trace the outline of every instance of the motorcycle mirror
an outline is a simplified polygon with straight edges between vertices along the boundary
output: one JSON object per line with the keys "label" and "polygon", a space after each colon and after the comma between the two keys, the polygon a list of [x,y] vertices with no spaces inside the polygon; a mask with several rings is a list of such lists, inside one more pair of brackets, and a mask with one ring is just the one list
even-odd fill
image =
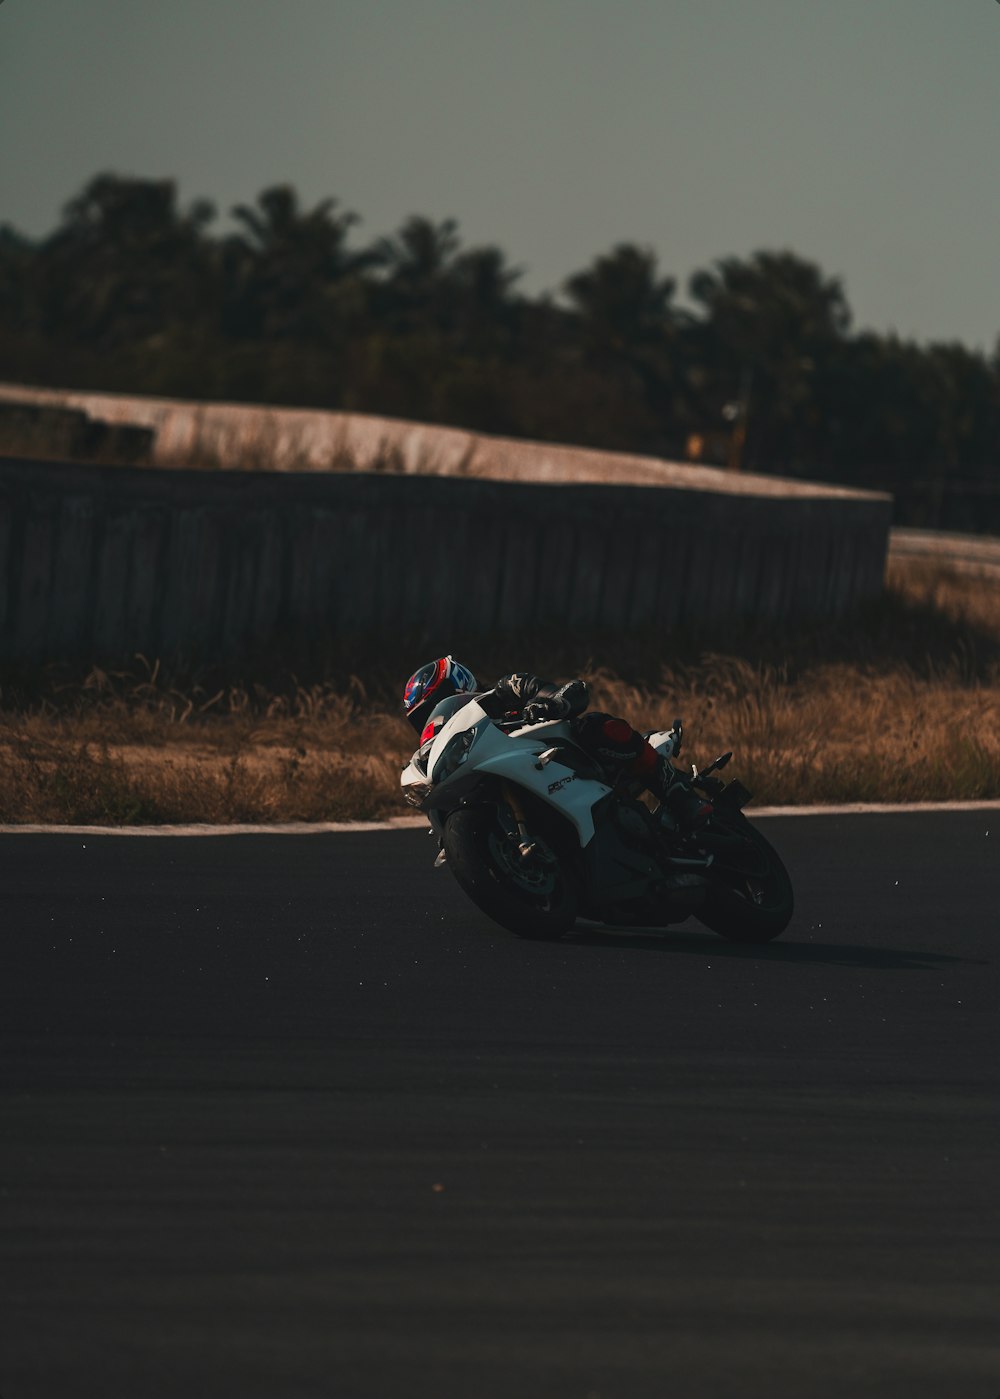
{"label": "motorcycle mirror", "polygon": [[732,750],[721,755],[715,760],[698,775],[702,778],[725,767],[731,759],[733,755]]}

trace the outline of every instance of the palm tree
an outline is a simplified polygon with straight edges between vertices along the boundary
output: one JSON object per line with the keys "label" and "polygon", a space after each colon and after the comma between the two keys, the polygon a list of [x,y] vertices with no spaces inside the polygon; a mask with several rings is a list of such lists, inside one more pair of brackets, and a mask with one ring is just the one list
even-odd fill
{"label": "palm tree", "polygon": [[716,426],[726,404],[738,413],[741,423],[747,414],[746,385],[752,382],[753,401],[749,406],[747,461],[763,470],[796,469],[813,454],[819,425],[816,407],[816,386],[828,368],[850,325],[850,312],[840,280],[826,277],[816,265],[788,252],[761,251],[748,259],[726,258],[692,276],[689,285],[690,297],[703,308],[703,319],[690,329],[694,356],[704,368],[703,408],[710,428]]}
{"label": "palm tree", "polygon": [[595,395],[605,404],[606,427],[600,435],[591,427],[590,437],[610,446],[656,451],[673,451],[679,433],[676,394],[677,367],[675,342],[678,318],[671,303],[677,286],[673,277],[660,277],[654,252],[623,242],[565,281],[562,287],[571,307],[570,324],[577,342],[582,382],[588,382],[587,396],[596,402]]}
{"label": "palm tree", "polygon": [[625,243],[616,246],[611,253],[598,257],[590,267],[569,277],[564,284],[564,290],[580,321],[588,347],[602,352],[607,350],[626,351],[647,344],[658,344],[668,337],[672,326],[671,302],[676,289],[675,279],[658,277],[656,255],[650,250]]}
{"label": "palm tree", "polygon": [[110,346],[130,344],[161,332],[169,323],[191,319],[203,313],[208,257],[203,232],[214,217],[213,205],[199,200],[184,214],[177,207],[176,186],[172,180],[145,180],[104,174],[94,177],[65,208],[61,227],[42,245],[39,258],[41,318],[49,333]]}
{"label": "palm tree", "polygon": [[349,232],[358,221],[356,214],[338,210],[336,199],[326,198],[309,211],[302,209],[295,190],[287,184],[267,188],[257,196],[256,207],[243,204],[234,207],[231,214],[242,230],[227,241],[224,253],[227,288],[226,324],[236,334],[287,339],[324,339],[329,331],[339,285],[357,277],[372,259],[369,254],[348,249]]}

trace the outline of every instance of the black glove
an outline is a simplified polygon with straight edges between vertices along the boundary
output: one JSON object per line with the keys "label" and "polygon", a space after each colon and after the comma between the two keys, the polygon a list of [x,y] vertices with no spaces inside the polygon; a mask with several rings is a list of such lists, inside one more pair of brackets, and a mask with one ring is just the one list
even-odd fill
{"label": "black glove", "polygon": [[543,682],[536,676],[528,672],[514,672],[503,677],[498,681],[494,692],[507,709],[521,709],[527,703],[533,700]]}
{"label": "black glove", "polygon": [[566,718],[571,712],[571,706],[569,701],[561,695],[536,698],[526,705],[523,712],[524,719],[528,724],[542,722],[548,720]]}

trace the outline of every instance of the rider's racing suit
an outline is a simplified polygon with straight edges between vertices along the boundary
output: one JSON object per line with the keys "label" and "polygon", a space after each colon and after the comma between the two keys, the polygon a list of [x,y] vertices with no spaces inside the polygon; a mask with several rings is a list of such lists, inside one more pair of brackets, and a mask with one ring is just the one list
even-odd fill
{"label": "rider's racing suit", "polygon": [[597,711],[587,711],[589,696],[586,681],[575,679],[559,687],[530,673],[516,672],[503,677],[492,690],[476,696],[477,701],[492,719],[524,717],[528,720],[554,718],[569,720],[578,744],[615,780],[620,776],[637,778],[660,801],[678,776],[672,765],[658,754],[641,734],[623,719]]}

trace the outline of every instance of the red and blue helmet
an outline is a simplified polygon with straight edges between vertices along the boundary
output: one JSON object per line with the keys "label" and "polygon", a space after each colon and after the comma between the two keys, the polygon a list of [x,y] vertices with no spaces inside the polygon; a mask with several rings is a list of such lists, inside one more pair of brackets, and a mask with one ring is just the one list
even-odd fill
{"label": "red and blue helmet", "polygon": [[409,679],[404,690],[403,706],[406,716],[419,734],[423,731],[426,721],[434,707],[444,699],[459,693],[471,693],[477,690],[477,681],[472,672],[449,655],[428,663],[417,670]]}

